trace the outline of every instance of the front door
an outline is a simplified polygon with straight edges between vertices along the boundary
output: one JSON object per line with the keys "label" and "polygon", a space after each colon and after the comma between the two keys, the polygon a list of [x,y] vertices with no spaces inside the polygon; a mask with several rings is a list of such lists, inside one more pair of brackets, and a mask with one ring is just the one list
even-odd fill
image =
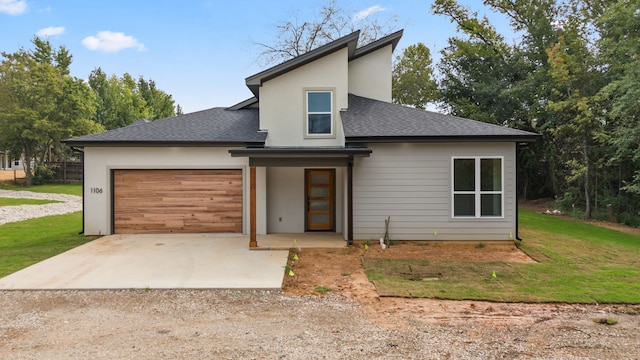
{"label": "front door", "polygon": [[306,199],[306,231],[335,231],[335,169],[305,169]]}

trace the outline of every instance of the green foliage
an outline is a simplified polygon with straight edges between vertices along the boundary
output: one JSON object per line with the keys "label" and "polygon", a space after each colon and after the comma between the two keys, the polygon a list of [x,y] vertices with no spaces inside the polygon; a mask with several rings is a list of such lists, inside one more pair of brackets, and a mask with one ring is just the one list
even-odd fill
{"label": "green foliage", "polygon": [[458,35],[449,39],[438,67],[440,71],[439,91],[444,108],[453,114],[481,121],[537,132],[543,137],[520,152],[518,178],[521,195],[529,198],[570,196],[571,202],[580,207],[587,218],[602,212],[602,203],[626,203],[626,208],[615,208],[617,214],[637,214],[640,210],[640,113],[640,58],[640,18],[638,12],[640,0],[590,1],[570,1],[548,0],[530,2],[526,1],[484,0],[484,10],[504,14],[510,22],[513,40],[508,43],[486,18],[453,0],[436,0],[431,8],[434,13],[444,16],[457,25]]}
{"label": "green foliage", "polygon": [[71,195],[82,196],[82,184],[51,184],[35,185],[27,187],[20,185],[12,185],[0,184],[0,189],[6,190],[23,191],[30,191],[40,193],[46,193],[67,194]]}
{"label": "green foliage", "polygon": [[2,53],[3,60],[0,64],[0,126],[3,130],[0,134],[0,147],[22,155],[26,168],[26,181],[29,186],[32,180],[32,174],[36,176],[47,158],[63,151],[59,141],[67,138],[101,130],[91,119],[95,110],[95,98],[88,87],[82,80],[69,76],[69,66],[71,62],[71,55],[64,47],[54,50],[48,41],[36,37],[31,41],[36,48],[29,51],[21,49],[14,53]]}
{"label": "green foliage", "polygon": [[333,290],[332,288],[326,286],[320,285],[319,286],[315,286],[314,291],[315,291],[321,294],[325,294]]}
{"label": "green foliage", "polygon": [[392,98],[395,103],[413,106],[420,109],[424,109],[426,104],[437,99],[437,85],[433,77],[433,73],[431,57],[429,49],[423,43],[419,43],[405,48],[402,55],[397,56],[393,67],[392,90]]}
{"label": "green foliage", "polygon": [[78,234],[82,226],[82,216],[81,212],[71,214],[46,217],[19,222],[0,225],[0,278],[7,275],[48,258],[95,239],[95,237],[87,237]]}
{"label": "green foliage", "polygon": [[39,205],[53,203],[57,203],[60,201],[46,200],[35,199],[25,198],[4,198],[0,197],[0,206],[6,206],[29,205]]}
{"label": "green foliage", "polygon": [[100,67],[91,72],[89,79],[89,85],[98,100],[98,106],[96,112],[95,121],[108,129],[123,127],[141,119],[153,120],[161,118],[170,117],[175,115],[173,98],[157,88],[154,81],[148,81],[141,77],[136,82],[127,72],[120,78],[114,75],[107,77]]}
{"label": "green foliage", "polygon": [[592,321],[598,324],[609,325],[609,326],[614,325],[615,325],[619,322],[615,319],[611,318],[596,318]]}

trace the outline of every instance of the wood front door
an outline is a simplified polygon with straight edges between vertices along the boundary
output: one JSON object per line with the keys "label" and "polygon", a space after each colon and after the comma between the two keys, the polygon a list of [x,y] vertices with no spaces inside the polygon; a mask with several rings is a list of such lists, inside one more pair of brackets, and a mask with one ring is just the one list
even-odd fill
{"label": "wood front door", "polygon": [[305,172],[306,196],[306,231],[335,231],[335,169],[307,169]]}

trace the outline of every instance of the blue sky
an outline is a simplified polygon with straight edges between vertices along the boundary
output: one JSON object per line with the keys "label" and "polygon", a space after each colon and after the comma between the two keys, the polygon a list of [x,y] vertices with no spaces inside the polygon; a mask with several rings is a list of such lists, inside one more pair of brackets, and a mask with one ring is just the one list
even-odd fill
{"label": "blue sky", "polygon": [[[64,45],[73,54],[72,75],[85,80],[93,69],[100,67],[105,73],[120,76],[126,72],[137,78],[141,76],[148,80],[154,80],[159,88],[171,95],[186,113],[217,106],[231,106],[250,97],[252,93],[245,87],[244,78],[265,69],[256,59],[262,50],[256,43],[274,43],[278,23],[293,19],[308,20],[328,2],[324,0],[237,1],[201,0],[57,0],[0,0],[0,51],[11,53],[21,48],[32,49],[31,40],[36,33],[47,37],[54,46]],[[404,29],[404,35],[395,54],[405,47],[421,41],[430,48],[433,58],[445,46],[447,38],[455,35],[455,26],[443,17],[430,14],[431,1],[353,0],[337,0],[338,5],[353,18],[375,16],[382,22],[393,15],[397,18],[395,27]],[[491,19],[498,28],[506,28],[505,19],[493,14]],[[482,10],[481,1],[465,1],[475,10]]]}

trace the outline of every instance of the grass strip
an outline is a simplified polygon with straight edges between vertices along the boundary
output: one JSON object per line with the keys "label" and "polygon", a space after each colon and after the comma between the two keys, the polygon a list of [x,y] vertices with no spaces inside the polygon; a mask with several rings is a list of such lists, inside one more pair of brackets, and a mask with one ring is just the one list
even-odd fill
{"label": "grass strip", "polygon": [[24,198],[4,198],[0,197],[0,207],[5,206],[31,205],[40,205],[52,203],[58,203],[61,201],[49,200],[34,199]]}
{"label": "grass strip", "polygon": [[71,195],[82,196],[82,184],[53,184],[35,185],[28,187],[21,185],[14,185],[0,184],[0,189],[4,190],[23,191],[29,191],[41,193],[70,194]]}

